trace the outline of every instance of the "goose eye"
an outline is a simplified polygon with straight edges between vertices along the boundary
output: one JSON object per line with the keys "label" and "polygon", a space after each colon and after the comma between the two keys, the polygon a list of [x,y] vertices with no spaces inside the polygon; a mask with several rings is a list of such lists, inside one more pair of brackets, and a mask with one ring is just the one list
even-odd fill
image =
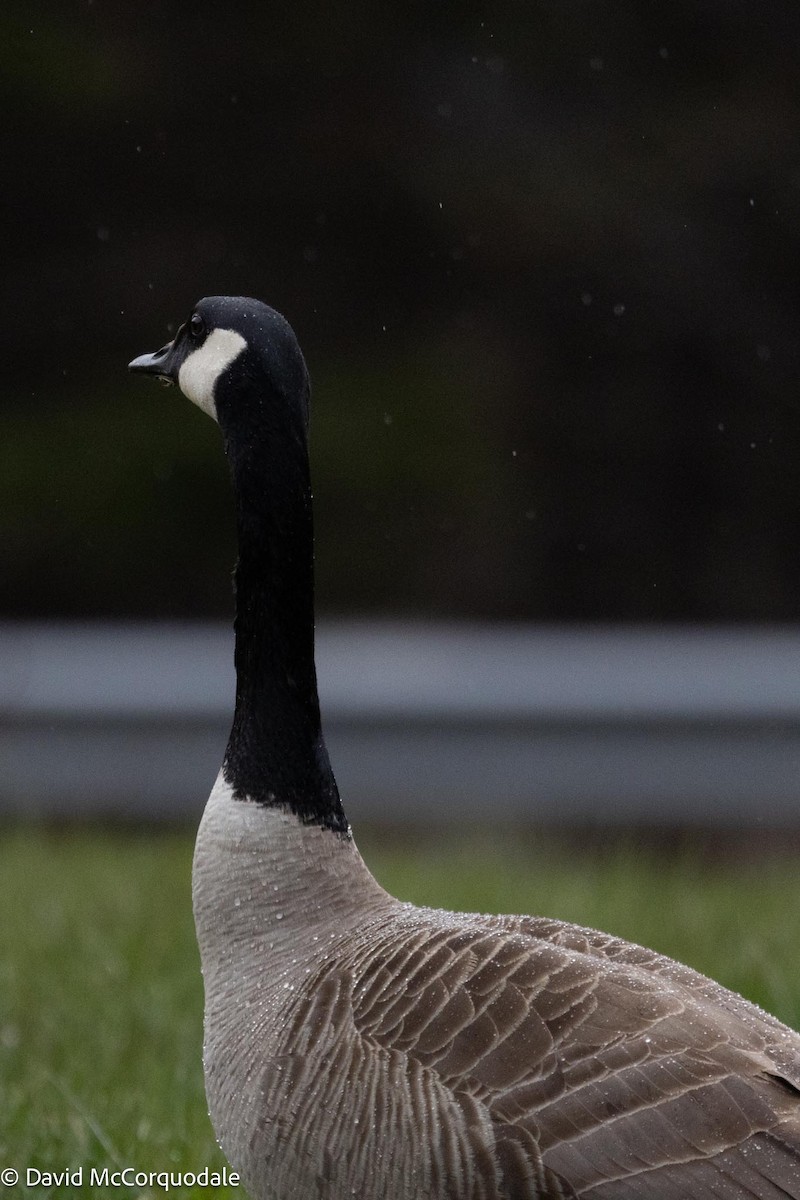
{"label": "goose eye", "polygon": [[202,336],[205,331],[205,327],[203,319],[198,313],[194,313],[190,320],[190,332],[193,338],[198,339]]}

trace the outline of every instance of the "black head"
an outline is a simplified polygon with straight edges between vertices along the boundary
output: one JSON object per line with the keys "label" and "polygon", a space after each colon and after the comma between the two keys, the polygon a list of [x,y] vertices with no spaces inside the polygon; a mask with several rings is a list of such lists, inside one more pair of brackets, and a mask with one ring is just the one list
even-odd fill
{"label": "black head", "polygon": [[236,709],[224,763],[225,777],[238,799],[287,808],[305,822],[315,822],[348,837],[348,827],[322,738],[314,661],[313,559],[312,502],[307,447],[309,384],[305,363],[293,331],[281,315],[257,300],[214,296],[200,301],[167,347],[131,361],[130,368],[178,385],[186,396],[220,423],[231,470],[235,497],[239,559],[236,570]]}
{"label": "black head", "polygon": [[154,375],[165,383],[176,384],[187,397],[220,424],[227,439],[252,439],[260,429],[268,429],[279,419],[306,429],[308,421],[309,384],[305,363],[293,330],[281,315],[258,300],[240,297],[208,297],[199,301],[172,341],[158,351],[135,358],[129,365],[129,370]]}

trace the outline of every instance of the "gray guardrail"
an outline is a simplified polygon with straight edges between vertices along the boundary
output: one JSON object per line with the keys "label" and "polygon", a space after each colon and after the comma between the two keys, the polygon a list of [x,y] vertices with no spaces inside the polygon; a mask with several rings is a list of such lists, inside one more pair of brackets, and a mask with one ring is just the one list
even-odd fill
{"label": "gray guardrail", "polygon": [[[316,640],[325,736],[351,819],[533,820],[545,822],[800,826],[800,632],[792,629],[475,626],[366,621],[321,623]],[[232,632],[213,624],[51,624],[0,623],[0,815],[197,818],[222,757],[233,706]]]}

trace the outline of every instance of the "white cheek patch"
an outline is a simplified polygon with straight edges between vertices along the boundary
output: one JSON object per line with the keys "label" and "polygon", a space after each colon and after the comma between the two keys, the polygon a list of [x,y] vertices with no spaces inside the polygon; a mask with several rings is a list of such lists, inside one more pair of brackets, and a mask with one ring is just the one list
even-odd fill
{"label": "white cheek patch", "polygon": [[232,330],[217,328],[211,332],[202,345],[188,356],[180,368],[178,375],[178,384],[183,394],[216,421],[217,417],[214,393],[216,382],[223,371],[245,350],[247,343],[240,334]]}

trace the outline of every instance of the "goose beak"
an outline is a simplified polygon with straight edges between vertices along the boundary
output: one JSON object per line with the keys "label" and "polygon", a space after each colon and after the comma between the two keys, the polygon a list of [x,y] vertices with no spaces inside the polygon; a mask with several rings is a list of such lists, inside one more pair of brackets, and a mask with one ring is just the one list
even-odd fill
{"label": "goose beak", "polygon": [[176,383],[180,363],[179,358],[174,352],[177,338],[156,352],[143,354],[133,359],[128,365],[129,371],[155,375],[164,385],[170,385]]}

